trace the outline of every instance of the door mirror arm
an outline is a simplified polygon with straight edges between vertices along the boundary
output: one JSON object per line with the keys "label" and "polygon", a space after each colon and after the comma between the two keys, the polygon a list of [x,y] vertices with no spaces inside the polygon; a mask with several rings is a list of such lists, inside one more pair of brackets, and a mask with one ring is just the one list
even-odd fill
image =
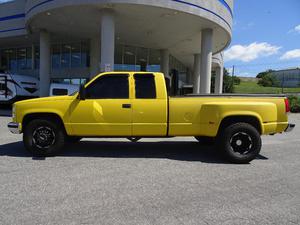
{"label": "door mirror arm", "polygon": [[85,100],[86,98],[86,90],[84,85],[80,85],[78,97],[79,100]]}

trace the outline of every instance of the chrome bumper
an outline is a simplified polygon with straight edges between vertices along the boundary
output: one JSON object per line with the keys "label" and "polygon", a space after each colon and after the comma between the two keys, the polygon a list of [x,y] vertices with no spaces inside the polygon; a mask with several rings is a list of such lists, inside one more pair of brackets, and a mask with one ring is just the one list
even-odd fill
{"label": "chrome bumper", "polygon": [[7,126],[8,126],[8,130],[9,129],[11,133],[16,134],[20,134],[21,133],[19,127],[20,129],[19,123],[10,122]]}
{"label": "chrome bumper", "polygon": [[290,132],[295,128],[295,124],[288,124],[287,129],[286,127],[285,132]]}

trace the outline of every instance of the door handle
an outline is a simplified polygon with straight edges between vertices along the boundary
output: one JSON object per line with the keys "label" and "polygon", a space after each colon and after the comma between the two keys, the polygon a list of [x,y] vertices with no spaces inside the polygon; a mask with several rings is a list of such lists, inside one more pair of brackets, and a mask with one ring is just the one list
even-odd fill
{"label": "door handle", "polygon": [[128,109],[131,108],[131,104],[122,104],[122,108]]}

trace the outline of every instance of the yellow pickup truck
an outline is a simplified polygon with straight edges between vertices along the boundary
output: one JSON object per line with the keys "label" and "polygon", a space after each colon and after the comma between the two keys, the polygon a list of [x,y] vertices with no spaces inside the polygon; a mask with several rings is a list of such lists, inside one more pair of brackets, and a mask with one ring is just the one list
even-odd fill
{"label": "yellow pickup truck", "polygon": [[223,95],[217,96],[211,95],[176,97],[168,97],[164,75],[160,73],[138,72],[111,72],[100,74],[84,86],[81,86],[79,91],[69,96],[50,97],[21,101],[14,104],[12,114],[12,122],[7,125],[12,133],[23,133],[23,141],[26,148],[34,155],[45,156],[55,155],[66,143],[79,141],[82,137],[124,137],[134,141],[144,137],[160,137],[193,136],[199,141],[214,141],[230,161],[236,163],[247,163],[254,159],[259,153],[261,149],[261,135],[274,134],[292,130],[295,125],[288,123],[289,104],[286,98],[282,96],[229,96]]}

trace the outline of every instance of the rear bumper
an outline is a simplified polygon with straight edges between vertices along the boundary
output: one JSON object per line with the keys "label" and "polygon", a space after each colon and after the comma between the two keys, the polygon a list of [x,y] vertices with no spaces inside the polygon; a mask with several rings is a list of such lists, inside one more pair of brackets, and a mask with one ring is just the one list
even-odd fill
{"label": "rear bumper", "polygon": [[290,132],[295,128],[295,124],[288,124],[287,129],[286,127],[285,132]]}
{"label": "rear bumper", "polygon": [[8,126],[8,130],[9,129],[11,133],[15,134],[19,134],[21,133],[20,129],[21,131],[20,126],[20,124],[18,123],[11,122],[6,126]]}

